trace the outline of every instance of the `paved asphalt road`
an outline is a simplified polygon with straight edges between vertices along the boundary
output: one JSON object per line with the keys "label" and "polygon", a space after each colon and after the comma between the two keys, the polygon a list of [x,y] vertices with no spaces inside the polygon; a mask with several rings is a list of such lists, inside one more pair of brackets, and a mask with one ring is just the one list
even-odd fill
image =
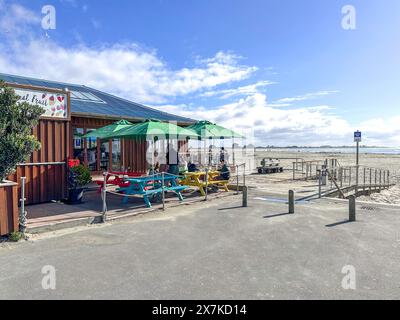
{"label": "paved asphalt road", "polygon": [[[287,207],[286,203],[253,198],[267,196],[250,191],[249,208],[240,208],[240,197],[232,197],[168,210],[165,214],[159,213],[103,226],[85,227],[73,232],[59,232],[55,235],[17,244],[2,244],[0,248],[0,299],[213,299],[385,299],[400,298],[400,213],[398,209],[358,208],[359,222],[330,225],[345,220],[347,213],[346,204],[324,201],[297,205],[295,215],[285,215]],[[46,265],[54,266],[56,271],[56,290],[46,290],[42,288],[42,268]],[[356,273],[356,290],[343,290],[342,285],[342,268],[347,265],[354,266]]]}

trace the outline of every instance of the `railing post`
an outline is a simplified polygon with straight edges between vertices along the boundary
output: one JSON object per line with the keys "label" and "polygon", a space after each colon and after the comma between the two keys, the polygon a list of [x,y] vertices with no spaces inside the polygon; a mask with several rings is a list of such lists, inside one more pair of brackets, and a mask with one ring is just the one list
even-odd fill
{"label": "railing post", "polygon": [[295,172],[295,164],[297,163],[293,162],[293,180],[295,180],[295,175],[296,177]]}
{"label": "railing post", "polygon": [[25,191],[26,177],[21,177],[21,196],[20,203],[21,203],[19,219],[19,231],[23,233],[26,231],[26,218],[25,203],[26,199],[25,198]]}
{"label": "railing post", "polygon": [[349,221],[352,222],[356,221],[356,197],[352,195],[352,196],[349,197]]}
{"label": "railing post", "polygon": [[322,196],[322,172],[320,169],[319,174],[319,180],[318,178],[319,184],[319,198],[323,197]]}
{"label": "railing post", "polygon": [[162,210],[165,211],[165,188],[164,190],[165,184],[165,172],[162,172]]}
{"label": "railing post", "polygon": [[349,170],[349,186],[351,187],[352,173],[352,167],[350,167]]}
{"label": "railing post", "polygon": [[342,189],[343,185],[343,169],[341,166],[339,170],[340,180],[340,186]]}
{"label": "railing post", "polygon": [[384,170],[383,173],[383,188],[387,187],[386,186],[386,170]]}
{"label": "railing post", "polygon": [[370,177],[369,182],[369,194],[371,194],[372,190],[372,168],[369,168]]}
{"label": "railing post", "polygon": [[294,214],[295,212],[295,207],[294,192],[293,190],[289,190],[288,200],[289,204],[289,214]]}
{"label": "railing post", "polygon": [[103,198],[102,218],[102,222],[105,223],[107,219],[107,206],[106,202],[107,186],[107,178],[108,174],[107,172],[103,172],[103,186],[102,190]]}
{"label": "railing post", "polygon": [[236,180],[237,190],[237,194],[239,194],[239,165],[236,165]]}
{"label": "railing post", "polygon": [[206,184],[205,187],[205,201],[207,201],[208,195],[208,181],[209,169],[208,166],[205,170],[206,175],[205,180]]}
{"label": "railing post", "polygon": [[363,173],[363,190],[365,194],[366,184],[366,169],[364,166]]}
{"label": "railing post", "polygon": [[243,186],[246,186],[246,163],[244,163],[243,166]]}

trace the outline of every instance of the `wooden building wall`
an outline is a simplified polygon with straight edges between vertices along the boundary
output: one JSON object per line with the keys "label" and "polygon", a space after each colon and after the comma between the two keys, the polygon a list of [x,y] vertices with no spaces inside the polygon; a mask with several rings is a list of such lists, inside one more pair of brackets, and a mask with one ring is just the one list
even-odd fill
{"label": "wooden building wall", "polygon": [[[18,166],[16,173],[8,179],[15,182],[20,185],[21,179],[21,177],[26,177],[26,204],[32,204],[46,202],[53,200],[60,200],[67,197],[67,182],[66,178],[67,172],[67,161],[70,156],[70,125],[68,121],[50,120],[40,120],[39,125],[33,129],[33,133],[41,143],[41,149],[33,153],[25,165]],[[19,187],[19,197],[20,195],[20,186]]]}

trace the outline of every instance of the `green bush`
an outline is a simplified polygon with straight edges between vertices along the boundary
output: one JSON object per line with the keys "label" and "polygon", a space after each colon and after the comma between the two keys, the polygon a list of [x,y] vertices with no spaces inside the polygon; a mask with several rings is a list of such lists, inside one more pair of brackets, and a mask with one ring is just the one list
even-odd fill
{"label": "green bush", "polygon": [[20,241],[20,240],[25,238],[25,235],[21,232],[12,232],[9,236],[9,241],[16,242]]}
{"label": "green bush", "polygon": [[81,165],[70,168],[69,181],[70,188],[75,189],[83,187],[90,183],[92,180],[89,169],[83,165]]}
{"label": "green bush", "polygon": [[44,113],[44,109],[39,106],[31,105],[27,103],[18,103],[19,98],[15,93],[14,89],[7,87],[5,83],[0,80],[0,182],[4,181],[9,175],[14,173],[18,164],[27,161],[32,153],[40,149],[40,144],[34,135],[32,135],[32,130],[38,123],[40,116]]}

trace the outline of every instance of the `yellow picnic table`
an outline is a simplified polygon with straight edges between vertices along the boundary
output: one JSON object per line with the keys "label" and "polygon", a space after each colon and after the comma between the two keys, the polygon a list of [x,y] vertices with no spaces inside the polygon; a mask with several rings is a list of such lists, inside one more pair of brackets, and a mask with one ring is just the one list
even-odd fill
{"label": "yellow picnic table", "polygon": [[205,186],[215,186],[223,188],[227,192],[229,191],[228,186],[229,180],[218,180],[220,173],[219,171],[209,171],[208,176],[207,183],[206,180],[206,172],[188,172],[184,173],[184,179],[180,183],[181,185],[198,187],[200,192],[202,196],[205,196]]}

